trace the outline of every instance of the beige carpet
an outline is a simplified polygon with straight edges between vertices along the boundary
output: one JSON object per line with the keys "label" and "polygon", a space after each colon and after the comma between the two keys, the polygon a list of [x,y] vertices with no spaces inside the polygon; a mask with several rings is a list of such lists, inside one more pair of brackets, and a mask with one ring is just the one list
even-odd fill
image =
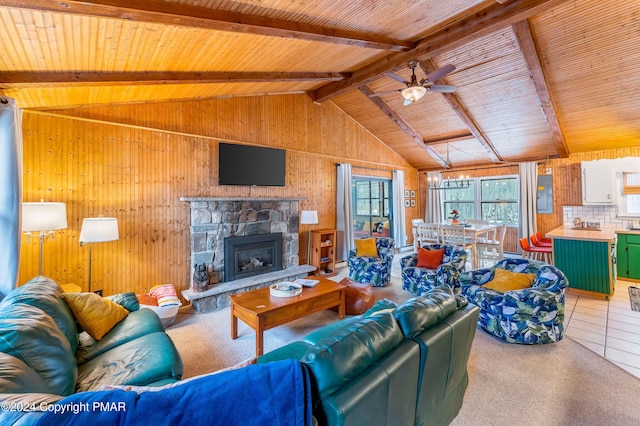
{"label": "beige carpet", "polygon": [[[635,425],[640,424],[640,380],[568,338],[557,344],[529,346],[504,344],[478,328],[473,345],[469,365],[470,382],[461,412],[452,424],[457,426],[500,425]],[[239,321],[239,339],[230,340],[230,309],[204,314],[194,313],[188,306],[181,309],[176,321],[167,331],[175,343],[183,359],[186,378],[222,369],[255,356],[255,332]],[[337,312],[324,311],[265,332],[265,351],[269,351],[302,337],[321,326],[337,320]],[[405,300],[411,296],[402,290],[399,278],[394,274],[390,287],[374,289],[378,298],[387,298],[398,301]]]}

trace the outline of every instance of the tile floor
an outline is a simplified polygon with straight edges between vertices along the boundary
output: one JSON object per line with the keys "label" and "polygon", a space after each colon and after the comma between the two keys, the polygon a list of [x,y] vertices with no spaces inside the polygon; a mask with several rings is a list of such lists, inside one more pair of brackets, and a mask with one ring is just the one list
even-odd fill
{"label": "tile floor", "polygon": [[640,312],[632,311],[629,297],[628,286],[640,286],[640,283],[617,280],[614,294],[609,301],[568,292],[565,298],[565,335],[574,340],[637,377],[640,378]]}

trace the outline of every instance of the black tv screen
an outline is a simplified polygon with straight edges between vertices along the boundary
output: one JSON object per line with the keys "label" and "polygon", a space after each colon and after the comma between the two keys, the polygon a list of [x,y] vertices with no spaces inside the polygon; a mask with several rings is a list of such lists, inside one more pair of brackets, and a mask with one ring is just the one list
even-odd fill
{"label": "black tv screen", "polygon": [[235,144],[219,143],[219,185],[271,186],[285,186],[286,164],[286,150]]}

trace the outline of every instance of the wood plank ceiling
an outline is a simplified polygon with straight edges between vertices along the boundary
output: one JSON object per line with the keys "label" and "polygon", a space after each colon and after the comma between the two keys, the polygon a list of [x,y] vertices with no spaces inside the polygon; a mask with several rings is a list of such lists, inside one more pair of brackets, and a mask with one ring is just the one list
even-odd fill
{"label": "wood plank ceiling", "polygon": [[[206,0],[0,0],[0,20],[4,30],[0,36],[0,95],[15,98],[22,109],[58,109],[113,104],[276,94],[308,94],[316,103],[332,102],[420,170],[439,170],[447,164],[459,168],[561,157],[577,152],[638,145],[640,114],[640,20],[640,0],[492,0],[420,1],[323,0],[313,1],[252,0],[236,1]],[[457,86],[455,93],[428,92],[423,98],[405,107],[399,90],[404,84],[384,75],[389,72],[410,79],[409,62],[419,60],[418,78],[448,63],[457,68],[435,83]],[[371,96],[386,91],[394,91],[383,96]]]}

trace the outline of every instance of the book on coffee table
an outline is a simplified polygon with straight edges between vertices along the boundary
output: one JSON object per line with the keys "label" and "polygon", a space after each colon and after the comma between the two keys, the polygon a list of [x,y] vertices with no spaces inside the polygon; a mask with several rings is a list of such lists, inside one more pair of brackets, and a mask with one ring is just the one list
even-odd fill
{"label": "book on coffee table", "polygon": [[307,279],[299,278],[301,279],[297,279],[293,282],[303,285],[304,287],[308,287],[310,288],[316,286],[319,282],[319,280]]}

